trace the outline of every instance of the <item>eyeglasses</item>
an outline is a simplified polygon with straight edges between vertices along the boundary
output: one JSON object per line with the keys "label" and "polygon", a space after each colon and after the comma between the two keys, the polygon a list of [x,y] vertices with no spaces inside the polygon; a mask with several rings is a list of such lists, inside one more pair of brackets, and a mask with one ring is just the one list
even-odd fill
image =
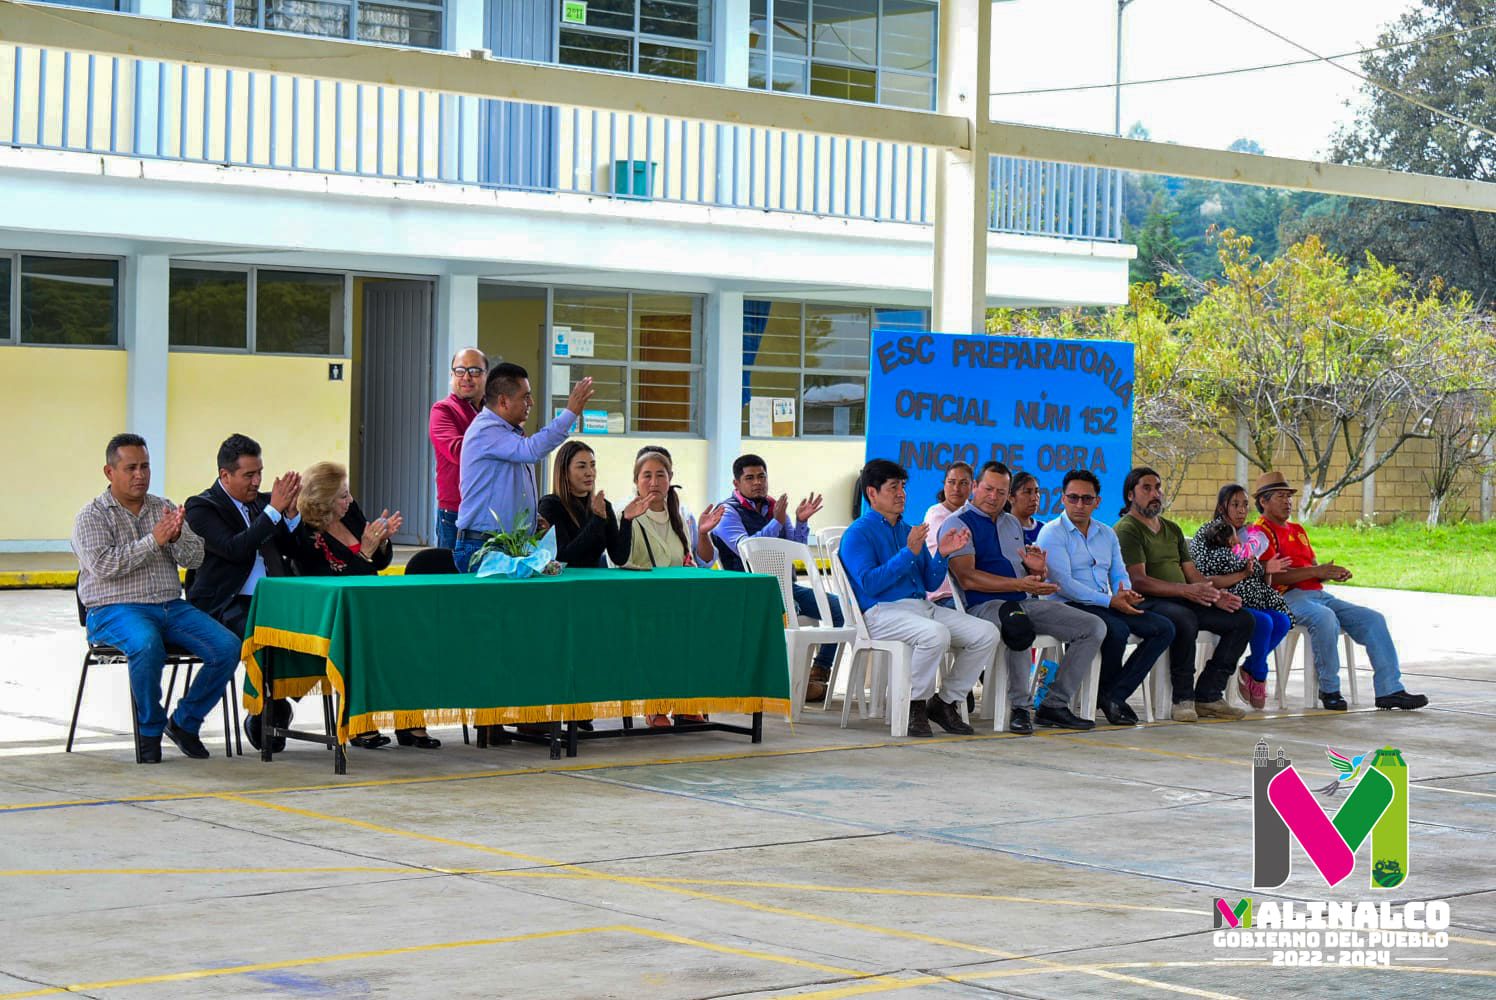
{"label": "eyeglasses", "polygon": [[482,367],[454,367],[450,370],[453,376],[461,377],[465,375],[471,377],[478,377],[486,374],[486,369]]}
{"label": "eyeglasses", "polygon": [[1099,497],[1095,495],[1083,495],[1072,493],[1065,493],[1062,498],[1071,503],[1087,505],[1097,502]]}

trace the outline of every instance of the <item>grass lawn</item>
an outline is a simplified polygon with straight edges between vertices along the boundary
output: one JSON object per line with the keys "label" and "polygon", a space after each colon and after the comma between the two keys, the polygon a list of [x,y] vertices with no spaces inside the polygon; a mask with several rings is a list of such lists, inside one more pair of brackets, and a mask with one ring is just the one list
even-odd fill
{"label": "grass lawn", "polygon": [[[1496,522],[1449,525],[1428,529],[1421,523],[1403,521],[1383,526],[1322,525],[1309,528],[1310,538],[1320,561],[1337,561],[1355,574],[1347,585],[1481,596],[1496,596]],[[1181,521],[1189,536],[1199,524]]]}

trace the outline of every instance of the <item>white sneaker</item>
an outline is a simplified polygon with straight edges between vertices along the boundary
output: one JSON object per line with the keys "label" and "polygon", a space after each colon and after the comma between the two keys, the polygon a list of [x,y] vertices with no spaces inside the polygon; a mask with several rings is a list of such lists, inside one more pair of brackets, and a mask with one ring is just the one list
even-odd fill
{"label": "white sneaker", "polygon": [[1171,717],[1173,721],[1194,723],[1199,720],[1194,706],[1189,702],[1182,702],[1173,704]]}
{"label": "white sneaker", "polygon": [[1216,718],[1237,720],[1243,718],[1246,714],[1244,710],[1230,704],[1223,698],[1213,702],[1195,702],[1195,711],[1199,718]]}

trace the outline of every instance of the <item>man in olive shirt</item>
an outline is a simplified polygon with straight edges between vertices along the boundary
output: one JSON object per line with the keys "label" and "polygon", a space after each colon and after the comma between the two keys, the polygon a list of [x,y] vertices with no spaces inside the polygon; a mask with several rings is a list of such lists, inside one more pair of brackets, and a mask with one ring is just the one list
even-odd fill
{"label": "man in olive shirt", "polygon": [[[1246,713],[1225,701],[1224,689],[1249,643],[1255,622],[1237,595],[1215,588],[1194,566],[1182,530],[1175,523],[1161,517],[1162,501],[1161,479],[1153,469],[1142,467],[1131,470],[1124,481],[1124,508],[1115,528],[1122,556],[1134,588],[1146,597],[1139,607],[1166,616],[1175,626],[1175,637],[1170,649],[1170,670],[1173,692],[1172,719],[1194,722],[1200,717],[1239,719]],[[1201,629],[1217,633],[1221,639],[1197,682],[1194,675],[1197,635]]]}

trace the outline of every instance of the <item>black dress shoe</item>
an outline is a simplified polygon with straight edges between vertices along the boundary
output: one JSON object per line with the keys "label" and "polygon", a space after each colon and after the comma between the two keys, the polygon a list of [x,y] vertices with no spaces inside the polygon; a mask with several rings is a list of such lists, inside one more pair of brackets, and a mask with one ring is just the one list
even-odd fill
{"label": "black dress shoe", "polygon": [[911,700],[909,704],[909,719],[907,733],[908,737],[932,737],[933,733],[930,727],[926,700]]}
{"label": "black dress shoe", "polygon": [[1094,729],[1094,722],[1075,715],[1069,708],[1064,706],[1054,707],[1043,705],[1038,708],[1035,714],[1037,723],[1041,726],[1062,728],[1081,731]]}
{"label": "black dress shoe", "polygon": [[1347,702],[1339,692],[1329,692],[1319,691],[1319,697],[1324,709],[1332,711],[1347,711],[1349,706]]}
{"label": "black dress shoe", "polygon": [[[173,720],[168,720],[163,734],[168,738],[187,756],[194,759],[208,759],[211,755],[200,739],[197,734],[189,733],[177,726]],[[159,759],[159,742],[158,744],[158,761]]]}
{"label": "black dress shoe", "polygon": [[410,746],[422,749],[435,749],[441,747],[441,741],[426,734],[417,734],[409,729],[397,729],[395,732],[398,745],[403,747]]}
{"label": "black dress shoe", "polygon": [[390,738],[376,731],[372,731],[354,736],[349,741],[351,745],[365,749],[376,749],[386,746],[391,742]]}
{"label": "black dress shoe", "polygon": [[974,728],[962,721],[955,702],[945,702],[936,695],[926,701],[926,712],[928,720],[938,725],[946,732],[961,735],[974,735]]}
{"label": "black dress shoe", "polygon": [[[292,709],[290,701],[285,699],[272,699],[271,711],[273,723],[278,728],[288,728],[292,718]],[[244,726],[245,734],[254,749],[258,750],[262,749],[261,736],[261,716],[257,713],[246,715]],[[286,748],[286,741],[284,737],[276,737],[271,744],[271,753],[282,753]]]}
{"label": "black dress shoe", "polygon": [[1114,726],[1130,726],[1135,725],[1137,721],[1136,717],[1124,703],[1109,701],[1098,702],[1098,709],[1105,717],[1108,723]]}
{"label": "black dress shoe", "polygon": [[153,764],[160,763],[162,759],[161,750],[161,736],[147,736],[141,735],[139,739],[139,763],[146,764]]}
{"label": "black dress shoe", "polygon": [[1010,712],[1010,719],[1008,728],[1011,733],[1022,735],[1031,735],[1035,732],[1030,712],[1027,708],[1013,708]]}
{"label": "black dress shoe", "polygon": [[1429,703],[1426,695],[1412,694],[1403,690],[1387,695],[1376,697],[1375,702],[1376,708],[1386,710],[1394,709],[1409,710],[1415,710],[1424,707]]}
{"label": "black dress shoe", "polygon": [[594,721],[589,719],[590,720],[579,720],[577,723],[577,727],[580,731],[587,732],[593,732],[595,729]]}

